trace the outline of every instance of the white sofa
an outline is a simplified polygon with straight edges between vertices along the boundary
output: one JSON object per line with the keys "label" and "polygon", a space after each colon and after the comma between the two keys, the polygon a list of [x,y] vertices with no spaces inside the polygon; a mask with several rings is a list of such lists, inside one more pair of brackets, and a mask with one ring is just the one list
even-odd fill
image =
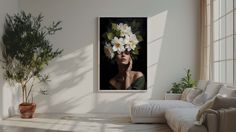
{"label": "white sofa", "polygon": [[[149,100],[137,101],[133,102],[130,108],[130,112],[131,120],[134,123],[167,123],[174,132],[205,132],[210,131],[215,132],[214,127],[209,127],[213,129],[212,130],[208,130],[210,129],[205,125],[197,125],[196,122],[196,116],[198,112],[201,107],[207,100],[211,100],[212,99],[217,95],[225,96],[236,97],[236,88],[231,86],[226,86],[226,84],[224,84],[212,82],[200,80],[198,83],[196,90],[200,90],[202,91],[193,97],[190,97],[191,95],[189,92],[189,98],[186,101],[186,98],[181,100]],[[213,122],[215,121],[210,121]]]}

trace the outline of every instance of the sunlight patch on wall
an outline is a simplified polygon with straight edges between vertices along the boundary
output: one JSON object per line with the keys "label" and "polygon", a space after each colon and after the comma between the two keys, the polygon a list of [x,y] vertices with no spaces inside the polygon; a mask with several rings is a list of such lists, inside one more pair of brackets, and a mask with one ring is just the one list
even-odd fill
{"label": "sunlight patch on wall", "polygon": [[149,17],[148,22],[148,88],[150,88],[155,85],[156,79],[156,75],[158,68],[159,59],[161,51],[163,37],[164,35],[164,33],[168,11],[165,11],[163,12],[151,17]]}

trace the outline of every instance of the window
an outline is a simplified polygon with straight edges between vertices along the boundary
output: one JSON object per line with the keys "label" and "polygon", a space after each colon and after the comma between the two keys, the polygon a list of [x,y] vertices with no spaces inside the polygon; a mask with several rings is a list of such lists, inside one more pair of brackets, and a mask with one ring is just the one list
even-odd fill
{"label": "window", "polygon": [[236,25],[235,20],[235,12],[236,10],[235,5],[236,0],[211,0],[210,3],[209,7],[211,11],[210,26],[212,28],[211,33],[211,49],[212,53],[211,62],[212,73],[210,78],[214,81],[218,82],[222,82],[231,84],[235,84],[236,74],[236,73],[233,72],[236,71],[235,50],[235,29]]}

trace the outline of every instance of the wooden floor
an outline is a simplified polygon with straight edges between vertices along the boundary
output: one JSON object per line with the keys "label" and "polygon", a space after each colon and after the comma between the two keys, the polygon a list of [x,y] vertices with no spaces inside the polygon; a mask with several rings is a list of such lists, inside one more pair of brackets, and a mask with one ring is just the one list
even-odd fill
{"label": "wooden floor", "polygon": [[36,114],[34,119],[22,119],[18,116],[9,118],[5,120],[0,121],[0,132],[69,132],[73,131],[84,132],[171,132],[170,128],[165,124],[132,124],[129,117],[121,115],[113,115],[91,114],[77,115],[67,114]]}

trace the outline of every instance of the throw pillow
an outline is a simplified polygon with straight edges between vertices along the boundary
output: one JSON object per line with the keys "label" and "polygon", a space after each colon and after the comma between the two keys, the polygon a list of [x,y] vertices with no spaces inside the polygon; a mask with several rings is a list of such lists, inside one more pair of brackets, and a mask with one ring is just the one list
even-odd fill
{"label": "throw pillow", "polygon": [[181,100],[186,101],[186,98],[189,93],[190,92],[192,88],[186,88],[183,92],[181,96]]}
{"label": "throw pillow", "polygon": [[236,88],[232,86],[223,85],[220,90],[218,94],[219,95],[223,97],[236,97]]}
{"label": "throw pillow", "polygon": [[207,80],[199,80],[197,84],[197,88],[202,89],[204,91],[206,88],[209,81]]}
{"label": "throw pillow", "polygon": [[205,94],[204,92],[202,93],[193,99],[195,100],[192,101],[192,105],[193,104],[197,106],[200,106],[204,104],[206,102],[207,98],[206,92]]}
{"label": "throw pillow", "polygon": [[221,84],[214,82],[209,82],[209,83],[206,88],[205,92],[207,96],[207,100],[211,99],[216,96],[220,89],[221,85]]}
{"label": "throw pillow", "polygon": [[202,92],[202,90],[197,88],[192,88],[188,94],[187,93],[186,100],[188,102],[192,102],[194,98]]}
{"label": "throw pillow", "polygon": [[217,110],[225,108],[225,109],[230,108],[236,108],[236,97],[227,97],[217,96],[214,101],[212,108],[212,109]]}
{"label": "throw pillow", "polygon": [[200,121],[201,118],[204,118],[202,117],[204,112],[205,112],[209,109],[212,108],[214,102],[214,98],[210,100],[208,100],[208,101],[203,104],[205,105],[202,105],[198,111],[197,115],[196,116],[196,120],[199,121]]}

